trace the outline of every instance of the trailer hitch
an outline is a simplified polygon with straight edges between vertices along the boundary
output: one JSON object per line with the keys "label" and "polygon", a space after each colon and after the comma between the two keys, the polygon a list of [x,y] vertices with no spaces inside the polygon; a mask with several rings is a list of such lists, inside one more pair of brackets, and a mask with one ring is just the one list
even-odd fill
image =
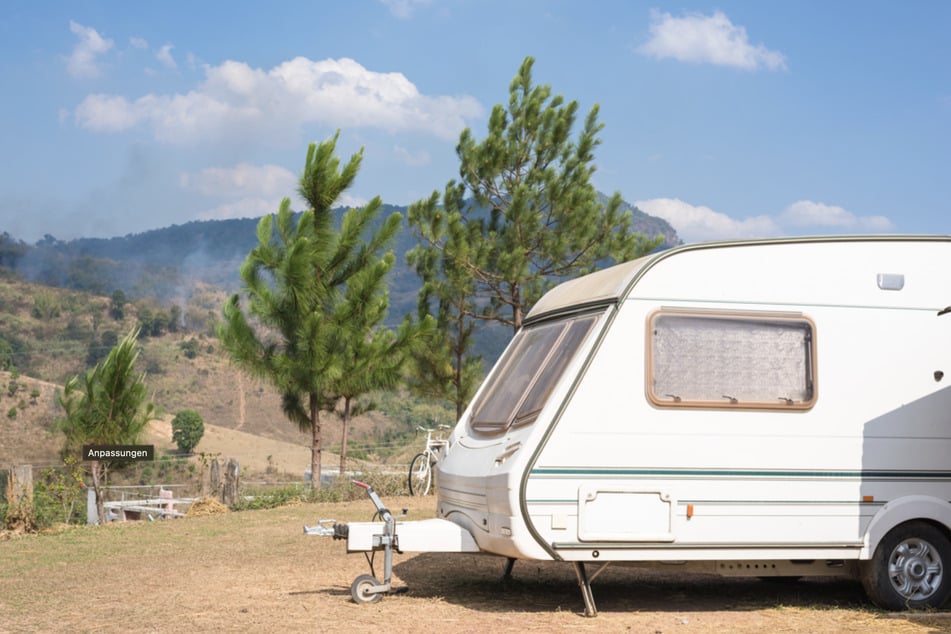
{"label": "trailer hitch", "polygon": [[[372,544],[373,553],[381,549],[384,554],[383,580],[382,584],[374,575],[372,557],[366,556],[370,565],[371,573],[358,576],[351,585],[351,595],[354,601],[359,604],[376,602],[382,599],[383,594],[404,592],[408,589],[404,587],[395,589],[392,587],[393,551],[400,553],[396,531],[396,519],[383,503],[379,496],[370,485],[357,480],[352,480],[353,485],[364,489],[376,508],[376,514],[383,522],[383,533],[373,535]],[[304,533],[310,535],[331,536],[335,539],[349,539],[349,526],[345,523],[339,523],[334,520],[319,520],[317,526],[310,527],[304,526]]]}

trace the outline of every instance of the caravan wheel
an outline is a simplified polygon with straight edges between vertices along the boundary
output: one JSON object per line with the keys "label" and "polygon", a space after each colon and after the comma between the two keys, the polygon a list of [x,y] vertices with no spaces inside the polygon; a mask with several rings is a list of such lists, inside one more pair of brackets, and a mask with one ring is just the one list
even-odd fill
{"label": "caravan wheel", "polygon": [[935,609],[941,607],[951,594],[951,544],[945,534],[930,524],[915,521],[901,524],[888,533],[878,546],[872,559],[862,564],[861,576],[863,585],[870,599],[880,607],[891,610],[920,609]]}

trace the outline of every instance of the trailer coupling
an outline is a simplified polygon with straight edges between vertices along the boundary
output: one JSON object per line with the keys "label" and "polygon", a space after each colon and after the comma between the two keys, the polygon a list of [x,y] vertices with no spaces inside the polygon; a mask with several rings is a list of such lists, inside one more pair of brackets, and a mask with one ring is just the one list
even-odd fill
{"label": "trailer coupling", "polygon": [[[370,485],[354,480],[352,484],[364,489],[376,509],[375,517],[378,521],[345,523],[330,519],[318,521],[317,526],[304,526],[304,533],[308,535],[326,536],[347,541],[347,553],[360,552],[369,553],[370,573],[358,576],[351,585],[351,595],[354,601],[359,604],[379,601],[384,594],[407,591],[406,587],[392,588],[393,553],[414,552],[480,552],[472,535],[465,529],[447,520],[434,518],[407,522],[396,520],[405,518],[406,511],[398,518],[391,513]],[[382,551],[384,556],[383,579],[382,584],[374,574],[372,556],[378,551]]]}
{"label": "trailer coupling", "polygon": [[[378,522],[370,523],[382,529],[382,533],[372,535],[370,548],[365,550],[374,552],[381,549],[384,553],[384,576],[382,584],[373,574],[372,558],[368,557],[372,573],[358,576],[351,585],[351,595],[355,603],[367,603],[379,601],[385,593],[395,592],[391,584],[393,563],[392,559],[393,551],[399,552],[396,530],[396,520],[370,485],[354,479],[353,484],[365,490],[376,509],[376,516],[382,520],[382,525]],[[349,547],[350,525],[331,519],[317,521],[317,526],[304,526],[304,533],[308,535],[329,536],[336,540],[340,539],[348,541],[348,552],[352,552]],[[406,591],[402,587],[399,591]]]}

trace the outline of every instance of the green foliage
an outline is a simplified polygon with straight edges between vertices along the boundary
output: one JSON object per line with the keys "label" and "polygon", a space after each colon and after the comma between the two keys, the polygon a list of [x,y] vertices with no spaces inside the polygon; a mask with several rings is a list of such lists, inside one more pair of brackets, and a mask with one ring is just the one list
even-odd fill
{"label": "green foliage", "polygon": [[[109,353],[106,358],[92,369],[67,381],[59,401],[66,415],[58,423],[59,428],[66,434],[65,453],[75,455],[83,444],[109,444],[114,445],[135,444],[147,423],[152,419],[153,405],[147,399],[144,375],[136,375],[134,366],[138,355],[137,341],[138,331],[134,328]],[[91,465],[93,483],[96,493],[99,517],[103,517],[102,494],[101,490],[106,474],[106,463],[94,460]]]}
{"label": "green foliage", "polygon": [[106,329],[100,335],[98,341],[94,339],[90,342],[87,351],[86,362],[88,366],[93,366],[98,363],[107,356],[108,352],[116,346],[119,340],[119,336],[117,331],[110,329]]}
{"label": "green foliage", "polygon": [[16,407],[11,407],[7,412],[7,417],[10,419],[14,419],[17,417],[18,411]]}
{"label": "green foliage", "polygon": [[47,292],[39,292],[33,298],[33,305],[31,311],[31,315],[36,318],[42,320],[51,320],[59,317],[61,313],[61,305],[54,294]]}
{"label": "green foliage", "polygon": [[117,444],[134,444],[150,418],[154,407],[146,401],[146,388],[143,375],[136,375],[134,366],[139,353],[136,345],[137,331],[133,330],[120,341],[109,353],[104,361],[82,375],[73,377],[66,383],[60,404],[65,411],[65,417],[59,423],[67,438],[67,448],[72,452],[84,443]]}
{"label": "green foliage", "polygon": [[109,312],[110,317],[116,321],[122,321],[125,317],[125,307],[127,300],[125,293],[122,290],[118,289],[112,293],[110,301]]}
{"label": "green foliage", "polygon": [[179,347],[182,351],[185,357],[189,359],[195,359],[198,355],[200,348],[198,340],[193,337],[191,337],[180,343]]}
{"label": "green foliage", "polygon": [[4,338],[0,337],[0,370],[9,370],[15,366],[15,353],[13,345]]}
{"label": "green foliage", "polygon": [[34,496],[37,513],[37,524],[41,528],[56,521],[66,523],[85,520],[83,497],[85,491],[84,474],[81,462],[74,456],[66,456],[63,468],[49,468],[43,471],[41,478],[34,488]]}
{"label": "green foliage", "polygon": [[143,337],[158,337],[164,334],[168,326],[169,315],[162,310],[143,307],[138,312],[138,321],[140,332]]}
{"label": "green foliage", "polygon": [[204,432],[204,423],[203,418],[196,410],[186,409],[177,413],[172,422],[173,438],[181,452],[190,454],[201,439]]}
{"label": "green foliage", "polygon": [[[273,508],[301,502],[320,503],[342,502],[367,499],[364,489],[353,486],[351,479],[339,477],[328,487],[307,487],[299,483],[267,488],[248,488],[243,490],[239,499],[231,508],[235,511],[255,510]],[[359,474],[360,480],[372,486],[379,495],[384,497],[406,495],[406,475],[402,470],[396,471],[369,470]]]}
{"label": "green foliage", "polygon": [[408,324],[395,335],[378,327],[387,311],[389,301],[381,283],[393,264],[393,255],[384,253],[394,238],[402,217],[393,213],[374,229],[381,205],[378,196],[362,208],[347,210],[336,228],[331,207],[354,180],[362,160],[362,150],[342,166],[335,154],[336,136],[331,140],[309,146],[297,193],[312,207],[295,218],[288,199],[283,200],[276,215],[262,217],[257,229],[258,245],[251,250],[241,268],[246,305],[236,293],[226,304],[218,335],[232,360],[250,374],[270,381],[280,391],[284,416],[312,434],[312,473],[319,474],[321,453],[320,411],[330,409],[340,396],[352,395],[395,380],[402,363],[400,346],[416,332]]}
{"label": "green foliage", "polygon": [[536,301],[556,283],[591,271],[611,261],[624,261],[646,253],[663,241],[663,236],[652,240],[631,231],[631,213],[622,209],[622,199],[617,193],[603,205],[590,180],[595,170],[594,153],[603,124],[597,121],[598,105],[590,110],[576,138],[572,138],[579,104],[554,94],[548,85],[532,85],[533,58],[527,56],[511,83],[508,107],[496,104],[490,117],[487,138],[477,143],[468,127],[462,132],[456,149],[460,162],[460,181],[449,181],[442,196],[437,192],[409,207],[408,220],[421,242],[407,257],[424,282],[419,296],[420,312],[435,315],[441,336],[427,354],[417,359],[417,391],[451,397],[459,414],[474,392],[482,368],[479,358],[469,356],[476,322],[498,322],[517,330]]}
{"label": "green foliage", "polygon": [[0,236],[0,267],[14,269],[22,257],[27,254],[29,250],[29,246],[21,240],[16,240],[11,237],[8,232],[4,231]]}

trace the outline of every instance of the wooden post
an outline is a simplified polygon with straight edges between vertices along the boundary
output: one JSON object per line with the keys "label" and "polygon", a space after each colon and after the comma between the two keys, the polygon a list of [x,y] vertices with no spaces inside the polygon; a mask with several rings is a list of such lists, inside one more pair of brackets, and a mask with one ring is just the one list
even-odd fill
{"label": "wooden post", "polygon": [[33,490],[32,465],[15,465],[10,468],[9,472],[7,498],[8,502],[19,506],[24,503],[32,504],[33,496]]}
{"label": "wooden post", "polygon": [[32,531],[36,529],[33,508],[33,482],[31,465],[13,465],[9,470],[5,495],[8,506],[6,521],[7,527],[16,530]]}
{"label": "wooden post", "polygon": [[233,458],[229,458],[225,468],[225,481],[221,493],[221,500],[223,504],[230,507],[234,505],[238,498],[240,468],[237,460]]}
{"label": "wooden post", "polygon": [[220,494],[221,481],[220,466],[217,456],[215,457],[211,463],[210,470],[210,479],[211,495],[216,496]]}

